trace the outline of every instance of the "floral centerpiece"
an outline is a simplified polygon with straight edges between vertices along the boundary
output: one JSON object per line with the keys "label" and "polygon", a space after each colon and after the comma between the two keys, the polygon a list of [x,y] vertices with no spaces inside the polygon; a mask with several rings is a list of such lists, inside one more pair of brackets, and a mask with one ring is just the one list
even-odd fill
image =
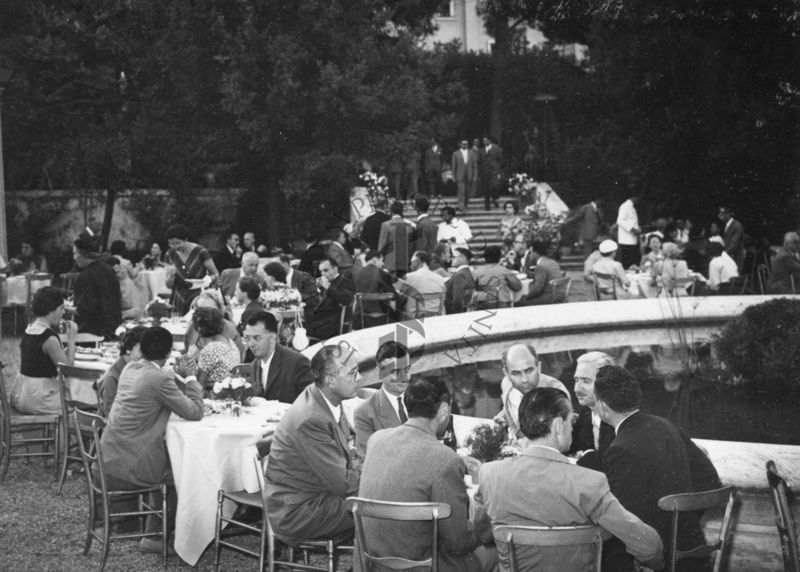
{"label": "floral centerpiece", "polygon": [[537,183],[530,176],[525,173],[515,173],[508,179],[509,190],[514,194],[521,205],[529,205],[535,202],[536,197]]}
{"label": "floral centerpiece", "polygon": [[490,425],[479,425],[474,428],[466,441],[470,456],[479,461],[484,462],[488,462],[507,457],[514,456],[517,452],[517,448],[507,443],[508,431],[507,427],[500,423],[495,422]]}
{"label": "floral centerpiece", "polygon": [[384,176],[380,176],[375,173],[370,171],[359,174],[359,181],[367,190],[373,204],[380,202],[380,198],[385,200],[389,190],[387,178]]}
{"label": "floral centerpiece", "polygon": [[265,288],[261,293],[259,297],[259,303],[268,311],[295,311],[299,310],[302,304],[302,298],[300,292],[296,289],[292,288],[280,283],[274,283],[273,286]]}
{"label": "floral centerpiece", "polygon": [[145,308],[146,314],[156,322],[171,316],[172,306],[160,298],[156,298],[148,303]]}
{"label": "floral centerpiece", "polygon": [[221,400],[231,399],[239,402],[243,402],[249,399],[252,395],[252,384],[248,382],[245,378],[236,376],[228,376],[221,381],[214,383],[212,390],[212,395],[214,399]]}

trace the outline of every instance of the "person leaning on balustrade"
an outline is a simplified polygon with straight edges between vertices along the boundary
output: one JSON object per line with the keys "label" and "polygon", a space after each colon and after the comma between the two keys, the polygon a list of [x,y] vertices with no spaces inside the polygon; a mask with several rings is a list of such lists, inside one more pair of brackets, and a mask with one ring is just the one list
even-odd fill
{"label": "person leaning on balustrade", "polygon": [[[558,389],[541,387],[528,392],[522,400],[519,411],[520,427],[529,444],[515,457],[487,463],[480,468],[479,488],[475,496],[476,510],[483,506],[494,525],[543,526],[569,526],[593,524],[616,537],[630,556],[656,571],[664,568],[662,541],[657,531],[626,509],[612,492],[607,477],[600,472],[573,464],[563,453],[571,447],[573,423],[577,420],[568,396]],[[582,546],[516,546],[516,555],[520,569],[547,572],[591,569],[594,556],[588,545]],[[500,547],[500,570],[509,571],[507,547]],[[634,570],[630,568],[603,568],[610,570]]]}

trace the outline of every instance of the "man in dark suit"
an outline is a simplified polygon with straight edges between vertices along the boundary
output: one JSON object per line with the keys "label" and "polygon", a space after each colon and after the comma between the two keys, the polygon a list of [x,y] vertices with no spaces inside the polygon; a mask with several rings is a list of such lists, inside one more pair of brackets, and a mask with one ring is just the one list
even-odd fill
{"label": "man in dark suit", "polygon": [[[481,544],[491,542],[491,525],[483,512],[474,524],[469,518],[469,501],[464,483],[465,467],[461,457],[438,441],[450,418],[451,395],[441,378],[416,380],[408,386],[403,400],[410,418],[404,425],[375,432],[369,440],[359,488],[359,496],[382,501],[405,502],[440,502],[448,504],[452,511],[451,516],[438,522],[438,569],[442,572],[478,572],[491,569],[496,560],[494,551],[483,548]],[[374,556],[398,556],[418,561],[431,555],[431,523],[373,520],[365,528],[365,541]]]}
{"label": "man in dark suit", "polygon": [[723,236],[725,244],[725,250],[731,258],[735,261],[740,272],[741,272],[745,257],[744,244],[744,231],[742,223],[733,218],[734,212],[729,208],[725,206],[720,206],[718,213],[718,217],[724,226],[723,231]]}
{"label": "man in dark suit", "polygon": [[217,269],[221,274],[225,269],[238,268],[240,264],[241,252],[239,248],[240,236],[234,232],[229,232],[225,237],[225,245],[213,255],[213,260]]}
{"label": "man in dark suit", "polygon": [[305,305],[305,313],[307,315],[314,311],[319,304],[319,293],[314,278],[309,274],[293,267],[291,263],[291,258],[284,254],[280,256],[280,262],[286,272],[286,284],[293,288],[298,290],[301,294],[302,300]]}
{"label": "man in dark suit", "polygon": [[382,258],[379,252],[371,250],[365,254],[366,264],[353,272],[353,282],[356,293],[369,294],[391,294],[393,297],[394,307],[390,301],[363,301],[354,308],[353,321],[353,329],[364,327],[365,328],[387,323],[387,315],[389,321],[394,321],[396,317],[396,309],[399,296],[393,285],[392,276],[382,268]]}
{"label": "man in dark suit", "polygon": [[278,324],[274,315],[264,310],[250,317],[244,327],[243,340],[255,358],[251,365],[250,380],[254,388],[254,395],[269,400],[275,400],[285,403],[292,403],[303,390],[312,381],[309,360],[301,354],[278,343]]}
{"label": "man in dark suit", "polygon": [[266,285],[266,275],[258,270],[259,258],[255,252],[247,252],[242,255],[241,262],[241,267],[231,268],[222,271],[219,281],[220,286],[220,290],[225,297],[234,297],[237,284],[242,277],[252,277],[263,289]]}
{"label": "man in dark suit", "polygon": [[583,256],[588,256],[594,249],[594,243],[600,233],[602,221],[601,199],[596,199],[581,206],[572,216],[568,217],[564,224],[567,224],[574,221],[580,221],[580,226],[579,239],[581,240]]}
{"label": "man in dark suit", "polygon": [[441,193],[443,164],[442,155],[443,155],[440,145],[433,139],[430,145],[425,149],[423,164],[424,174],[427,187],[427,193],[430,197]]}
{"label": "man in dark suit", "polygon": [[[603,421],[615,427],[616,437],[603,454],[602,467],[607,476],[612,492],[627,509],[657,530],[667,545],[671,537],[671,513],[657,508],[658,499],[666,495],[712,489],[720,486],[718,475],[710,461],[682,432],[665,419],[639,412],[641,391],[638,383],[631,373],[618,366],[604,366],[598,370],[595,383],[596,410]],[[680,551],[705,543],[697,513],[688,513],[681,516],[677,545]],[[630,570],[633,562],[619,542],[612,539],[604,543],[603,568],[609,570]],[[678,563],[677,571],[706,570],[708,562],[700,559],[687,559]]]}
{"label": "man in dark suit", "polygon": [[438,225],[428,214],[430,202],[427,196],[423,195],[418,195],[415,199],[415,208],[418,214],[416,223],[415,242],[415,250],[420,250],[431,254],[438,241],[437,239]]}
{"label": "man in dark suit", "polygon": [[569,453],[573,455],[582,452],[577,464],[585,467],[601,471],[601,456],[613,440],[615,435],[613,427],[602,421],[599,415],[595,410],[596,402],[594,394],[594,383],[598,369],[606,365],[614,365],[614,361],[611,356],[603,352],[591,351],[580,356],[577,361],[574,377],[574,394],[578,401],[579,406],[576,410],[579,416],[573,428],[572,443]]}
{"label": "man in dark suit", "polygon": [[403,401],[403,397],[409,382],[410,356],[407,348],[402,344],[393,340],[382,343],[376,354],[376,361],[382,386],[357,407],[354,413],[354,423],[356,435],[356,447],[359,457],[363,459],[366,453],[368,440],[377,430],[396,427],[406,422],[408,418]]}
{"label": "man in dark suit", "polygon": [[307,317],[307,328],[310,336],[318,339],[325,340],[339,334],[341,309],[352,304],[354,295],[354,285],[351,277],[340,274],[337,262],[332,259],[325,259],[318,265],[321,275],[317,280],[317,285],[322,291],[321,300],[319,305],[314,312]]}
{"label": "man in dark suit", "polygon": [[76,279],[74,289],[75,320],[81,333],[89,333],[110,338],[115,336],[115,330],[122,321],[120,284],[115,272],[109,265],[101,261],[95,237],[85,232],[73,241],[73,259],[81,271]]}
{"label": "man in dark suit", "polygon": [[452,153],[451,166],[454,178],[457,185],[457,200],[459,207],[462,211],[466,210],[470,191],[473,187],[478,175],[478,159],[469,148],[469,143],[467,139],[462,139],[459,144],[460,148]]}
{"label": "man in dark suit", "polygon": [[323,346],[311,359],[311,370],[314,383],[306,387],[283,416],[274,433],[266,473],[266,488],[268,500],[268,517],[276,536],[282,541],[293,544],[312,539],[333,537],[353,530],[353,519],[345,504],[346,498],[357,494],[361,467],[351,452],[348,442],[351,436],[351,429],[341,404],[344,399],[355,397],[359,378],[357,353],[353,350],[343,352],[339,346]]}
{"label": "man in dark suit", "polygon": [[472,255],[470,250],[460,247],[453,250],[453,259],[452,264],[457,270],[445,284],[445,310],[447,314],[452,314],[466,312],[475,289],[475,282],[469,264]]}
{"label": "man in dark suit", "polygon": [[484,136],[483,141],[484,147],[481,159],[481,177],[483,178],[482,187],[484,188],[485,210],[490,210],[492,203],[495,207],[499,207],[498,199],[501,188],[503,184],[503,154],[502,150],[490,136]]}
{"label": "man in dark suit", "polygon": [[340,272],[344,274],[350,274],[354,265],[354,261],[351,253],[344,246],[347,240],[347,235],[343,229],[332,229],[329,234],[331,242],[327,249],[326,253],[326,257],[335,261]]}
{"label": "man in dark suit", "polygon": [[374,201],[375,212],[367,217],[364,221],[360,234],[360,238],[370,250],[378,250],[378,242],[380,237],[381,227],[384,222],[388,221],[391,217],[387,212],[387,201],[384,196],[380,195]]}
{"label": "man in dark suit", "polygon": [[413,252],[413,244],[415,229],[414,224],[403,217],[403,204],[399,202],[393,202],[391,206],[392,219],[382,223],[378,245],[378,250],[384,258],[386,269],[395,276],[402,278],[408,271],[410,258]]}
{"label": "man in dark suit", "polygon": [[552,290],[549,282],[564,277],[559,264],[554,260],[545,256],[550,246],[548,242],[533,241],[530,251],[524,262],[524,267],[520,269],[534,280],[530,285],[527,295],[517,302],[515,306],[525,306],[549,304],[551,300]]}

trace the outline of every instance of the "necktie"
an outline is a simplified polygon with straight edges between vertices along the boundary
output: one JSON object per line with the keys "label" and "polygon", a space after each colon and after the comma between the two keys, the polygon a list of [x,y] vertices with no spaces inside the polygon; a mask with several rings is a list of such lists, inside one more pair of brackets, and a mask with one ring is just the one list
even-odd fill
{"label": "necktie", "polygon": [[405,423],[408,420],[407,415],[404,409],[403,401],[401,396],[397,396],[398,408],[398,412],[401,424]]}
{"label": "necktie", "polygon": [[346,438],[349,439],[350,437],[350,427],[348,422],[344,411],[343,406],[340,405],[340,411],[339,426],[344,433]]}

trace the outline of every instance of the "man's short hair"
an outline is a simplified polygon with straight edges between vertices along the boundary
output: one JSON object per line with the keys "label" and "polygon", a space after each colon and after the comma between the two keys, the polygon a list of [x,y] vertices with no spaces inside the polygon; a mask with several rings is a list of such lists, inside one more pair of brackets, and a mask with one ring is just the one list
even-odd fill
{"label": "man's short hair", "polygon": [[232,236],[236,235],[238,238],[239,234],[236,230],[227,230],[223,238],[226,243]]}
{"label": "man's short hair", "polygon": [[246,276],[239,278],[238,287],[243,293],[245,293],[249,300],[253,301],[258,299],[260,295],[261,289],[257,281],[252,276]]}
{"label": "man's short hair", "polygon": [[39,317],[43,317],[60,307],[64,302],[66,293],[60,288],[51,286],[47,286],[40,289],[34,294],[31,306],[31,310],[34,316]]}
{"label": "man's short hair", "polygon": [[277,334],[278,329],[278,325],[276,317],[272,313],[264,311],[259,311],[251,316],[246,323],[247,326],[255,326],[260,323],[263,324],[265,328],[268,332]]}
{"label": "man's short hair", "polygon": [[391,209],[392,214],[394,214],[402,216],[403,214],[403,203],[398,201],[394,201],[391,205],[390,209]]}
{"label": "man's short hair", "polygon": [[471,261],[472,257],[472,253],[469,249],[461,247],[459,247],[454,249],[455,251],[460,253],[465,256],[465,257],[468,262]]}
{"label": "man's short hair", "polygon": [[276,281],[280,283],[285,283],[287,273],[285,268],[278,262],[270,262],[264,266],[263,270],[265,274],[271,277]]}
{"label": "man's short hair", "polygon": [[80,233],[78,237],[72,243],[81,255],[87,258],[99,258],[99,245],[96,237],[85,231]]}
{"label": "man's short hair", "polygon": [[412,257],[417,257],[423,264],[429,265],[431,260],[431,256],[428,252],[419,250],[413,253]]}
{"label": "man's short hair", "polygon": [[784,246],[791,243],[800,241],[800,237],[797,232],[790,231],[784,234],[783,241]]}
{"label": "man's short hair", "polygon": [[334,258],[330,257],[326,257],[319,261],[318,266],[322,264],[323,262],[327,262],[332,266],[330,267],[339,269],[339,265],[338,263]]}
{"label": "man's short hair", "polygon": [[409,418],[420,417],[431,419],[435,417],[441,403],[451,403],[452,397],[445,383],[441,378],[436,377],[418,378],[411,382],[405,392],[403,400]]}
{"label": "man's short hair", "polygon": [[341,354],[343,350],[338,345],[328,345],[322,347],[312,358],[310,361],[311,374],[315,384],[319,387],[323,386],[327,375],[334,375],[338,373],[339,365],[336,360]]}
{"label": "man's short hair", "polygon": [[[510,347],[517,345],[523,345],[529,352],[534,358],[538,362],[539,360],[538,353],[532,344],[527,343],[525,344],[514,344]],[[501,364],[503,369],[507,369],[507,361],[508,349],[502,353],[501,358]]]}
{"label": "man's short hair", "polygon": [[143,358],[152,361],[158,361],[166,358],[170,355],[173,345],[173,341],[172,334],[165,328],[159,326],[148,328],[142,335],[140,347]]}
{"label": "man's short hair", "polygon": [[429,209],[430,201],[426,195],[417,195],[414,202],[416,210],[421,213],[427,213]]}
{"label": "man's short hair", "polygon": [[580,356],[576,361],[576,375],[581,370],[590,372],[594,369],[594,374],[592,378],[596,378],[596,372],[602,367],[608,365],[614,365],[614,358],[605,352],[595,351],[590,351]]}
{"label": "man's short hair", "polygon": [[550,247],[550,243],[546,241],[535,240],[531,242],[531,248],[536,252],[541,255],[546,255]]}
{"label": "man's short hair", "polygon": [[441,208],[440,213],[445,214],[443,213],[448,213],[453,216],[455,216],[455,212],[456,212],[454,208],[450,206],[445,206]]}
{"label": "man's short hair", "polygon": [[242,264],[247,260],[255,259],[257,262],[259,258],[259,254],[253,251],[247,251],[242,254],[241,261]]}
{"label": "man's short hair", "polygon": [[490,264],[495,264],[499,262],[502,255],[500,247],[495,245],[487,247],[484,251],[484,257],[486,262]]}
{"label": "man's short hair", "polygon": [[596,397],[605,403],[616,413],[624,413],[638,408],[641,400],[641,389],[638,382],[632,374],[622,367],[613,365],[603,367],[598,370],[594,386]]}
{"label": "man's short hair", "polygon": [[279,259],[282,264],[285,264],[291,266],[292,257],[289,255],[284,253],[279,256]]}
{"label": "man's short hair", "polygon": [[550,425],[555,418],[560,417],[566,420],[570,411],[569,399],[564,392],[559,389],[551,387],[538,387],[525,394],[519,406],[519,416],[520,430],[527,439],[535,439],[547,436],[550,432]]}
{"label": "man's short hair", "polygon": [[140,344],[143,335],[147,328],[148,327],[137,325],[124,333],[119,342],[119,347],[120,355],[128,355],[132,351],[136,344]]}
{"label": "man's short hair", "polygon": [[376,353],[376,362],[379,363],[382,361],[387,359],[408,357],[409,353],[408,349],[403,343],[392,340],[384,342],[380,345]]}

